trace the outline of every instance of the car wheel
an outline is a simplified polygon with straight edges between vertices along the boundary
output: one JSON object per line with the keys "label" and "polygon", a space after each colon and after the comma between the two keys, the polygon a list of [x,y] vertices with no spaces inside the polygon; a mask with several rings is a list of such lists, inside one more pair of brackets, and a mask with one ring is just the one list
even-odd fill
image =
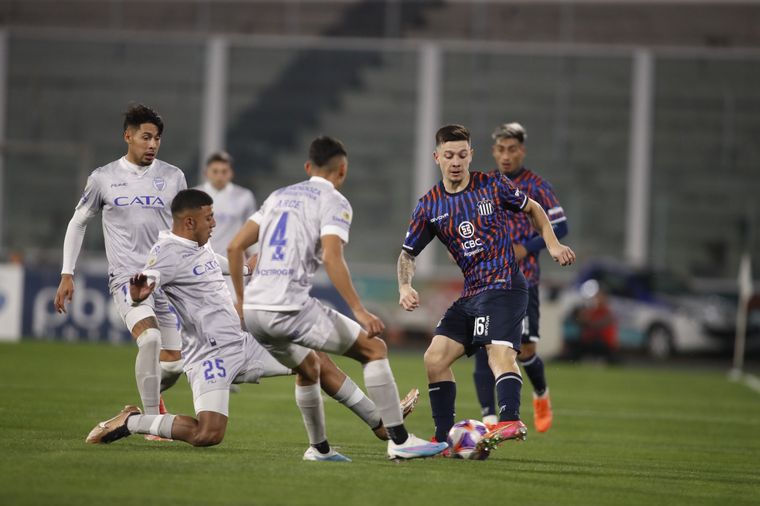
{"label": "car wheel", "polygon": [[674,353],[673,337],[671,331],[667,328],[661,325],[653,325],[647,333],[647,338],[646,349],[650,357],[651,357],[657,360],[665,360],[671,357]]}

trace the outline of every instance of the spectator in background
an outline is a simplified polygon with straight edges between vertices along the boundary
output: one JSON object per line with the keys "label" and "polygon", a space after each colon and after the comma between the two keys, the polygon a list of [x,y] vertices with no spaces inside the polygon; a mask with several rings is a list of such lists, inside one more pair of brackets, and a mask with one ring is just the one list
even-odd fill
{"label": "spectator in background", "polygon": [[588,280],[581,288],[582,292],[588,299],[587,304],[576,310],[574,318],[579,330],[579,340],[572,342],[566,342],[566,356],[572,360],[580,360],[584,355],[601,356],[610,364],[619,364],[618,347],[618,325],[606,293],[596,280]]}

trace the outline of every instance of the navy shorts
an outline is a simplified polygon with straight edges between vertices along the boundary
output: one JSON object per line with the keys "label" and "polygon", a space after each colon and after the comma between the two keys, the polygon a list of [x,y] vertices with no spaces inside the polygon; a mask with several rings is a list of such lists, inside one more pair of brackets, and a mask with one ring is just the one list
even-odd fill
{"label": "navy shorts", "polygon": [[540,340],[539,327],[539,319],[540,315],[539,306],[539,290],[538,285],[529,287],[527,312],[525,318],[526,322],[522,338],[522,343],[538,342]]}
{"label": "navy shorts", "polygon": [[523,330],[523,325],[528,302],[528,292],[524,285],[507,290],[500,289],[488,290],[473,296],[459,299],[448,309],[435,330],[435,335],[443,335],[463,345],[468,356],[474,354],[479,347],[495,342],[504,343],[519,352]]}

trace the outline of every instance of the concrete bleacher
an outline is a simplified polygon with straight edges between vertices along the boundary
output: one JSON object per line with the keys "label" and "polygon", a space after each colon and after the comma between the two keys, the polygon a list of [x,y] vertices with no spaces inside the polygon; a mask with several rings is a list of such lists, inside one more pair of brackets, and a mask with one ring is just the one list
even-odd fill
{"label": "concrete bleacher", "polygon": [[[91,27],[98,16],[112,20],[102,25],[115,30],[166,30],[214,33],[221,27],[231,27],[230,33],[287,33],[379,36],[377,27],[360,32],[369,17],[385,12],[362,2],[324,3],[321,10],[308,2],[292,4],[289,16],[273,3],[262,3],[253,16],[250,5],[175,1],[156,5],[179,13],[161,27],[155,20],[139,25],[113,1],[108,10],[84,1],[0,3],[0,19],[26,30],[10,31],[7,139],[88,146],[93,168],[124,153],[119,116],[129,101],[139,100],[156,106],[168,122],[160,157],[183,168],[193,185],[198,165],[205,50],[202,37],[67,36],[27,31],[29,27],[66,27],[86,3],[92,7]],[[275,187],[301,180],[308,142],[318,134],[332,134],[347,142],[352,171],[344,191],[356,208],[354,234],[348,253],[351,259],[371,263],[394,261],[415,197],[412,192],[417,94],[418,53],[414,50],[378,51],[265,45],[233,38],[230,46],[227,106],[227,145],[238,161],[240,181],[252,187],[260,201]],[[631,58],[625,53],[554,54],[533,49],[522,54],[505,44],[503,53],[493,47],[481,52],[474,47],[443,50],[442,121],[463,123],[471,129],[476,150],[474,169],[491,169],[490,133],[497,124],[513,119],[529,128],[529,165],[551,180],[570,218],[573,243],[583,257],[621,255],[624,236],[630,114]],[[656,55],[652,190],[652,250],[657,263],[699,265],[709,262],[716,241],[724,243],[725,257],[731,260],[739,248],[734,223],[760,190],[756,171],[760,155],[757,143],[760,77],[756,58]],[[722,45],[758,44],[745,27],[757,17],[755,7],[711,8],[693,15],[695,23],[678,25],[668,37],[663,31],[664,22],[678,17],[671,7],[654,7],[635,13],[622,7],[588,10],[588,6],[467,4],[423,1],[399,33],[400,37],[430,39],[449,37],[497,41],[580,42]],[[10,152],[6,162],[6,185],[28,193],[49,193],[44,210],[57,209],[56,221],[25,231],[37,217],[21,215],[5,230],[5,245],[39,244],[58,250],[73,203],[85,182],[81,156],[71,154],[52,161],[48,155],[29,158]],[[615,31],[625,13],[637,29]],[[90,229],[87,240],[98,248],[100,231]],[[32,182],[23,176],[31,169],[41,180]],[[3,206],[15,213],[15,194]],[[559,33],[570,18],[574,32]],[[736,29],[727,35],[722,32],[730,21]],[[715,26],[704,23],[711,15]]]}
{"label": "concrete bleacher", "polygon": [[665,245],[658,261],[668,265],[684,263],[687,269],[705,271],[712,269],[719,274],[732,274],[742,241],[739,235],[739,221],[749,209],[757,224],[760,217],[760,207],[756,204],[760,186],[757,169],[760,162],[760,150],[756,141],[760,126],[760,71],[757,64],[744,64],[740,61],[674,60],[658,61],[655,103],[655,129],[653,161],[653,198],[665,203],[652,221],[654,232],[662,235]]}

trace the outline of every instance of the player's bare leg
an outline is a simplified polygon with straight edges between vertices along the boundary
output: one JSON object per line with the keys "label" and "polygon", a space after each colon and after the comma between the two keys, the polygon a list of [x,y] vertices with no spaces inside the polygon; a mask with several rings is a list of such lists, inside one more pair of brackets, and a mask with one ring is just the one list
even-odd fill
{"label": "player's bare leg", "polygon": [[388,458],[400,458],[404,459],[433,456],[446,450],[446,443],[430,443],[408,433],[404,425],[402,412],[398,402],[398,392],[394,377],[387,356],[387,347],[384,341],[377,337],[369,337],[367,333],[362,330],[355,342],[345,355],[362,363],[363,367],[365,386],[370,397],[374,402],[383,420],[389,436],[388,447]]}
{"label": "player's bare leg", "polygon": [[224,414],[211,411],[200,411],[197,419],[189,416],[168,414],[160,415],[143,415],[136,406],[127,406],[112,419],[99,423],[88,435],[86,442],[95,444],[100,443],[109,443],[136,433],[183,441],[195,446],[213,446],[222,442],[226,429],[228,417]]}

